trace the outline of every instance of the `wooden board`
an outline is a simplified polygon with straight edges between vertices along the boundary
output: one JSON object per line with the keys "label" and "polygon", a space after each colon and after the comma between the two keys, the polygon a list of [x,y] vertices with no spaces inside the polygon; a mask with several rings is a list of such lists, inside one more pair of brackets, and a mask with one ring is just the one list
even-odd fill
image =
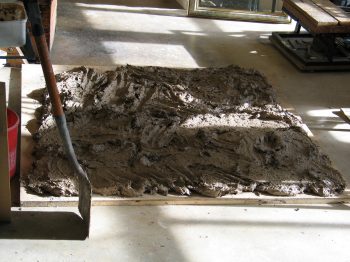
{"label": "wooden board", "polygon": [[[350,190],[346,190],[341,196],[333,197],[321,197],[302,194],[294,197],[280,197],[265,195],[258,196],[253,193],[244,193],[237,195],[231,195],[218,198],[210,198],[197,195],[187,196],[170,195],[166,196],[156,195],[145,195],[141,197],[128,198],[112,196],[106,197],[94,195],[92,199],[92,205],[187,205],[266,205],[289,204],[322,204],[345,203],[350,202]],[[27,124],[34,118],[34,110],[41,105],[37,102],[26,96],[34,90],[45,87],[43,75],[39,65],[24,65],[22,72],[22,166],[22,176],[25,177],[31,167],[33,142],[29,130],[32,126]],[[44,207],[49,206],[76,206],[78,202],[78,197],[45,197],[32,194],[21,187],[21,206],[33,207],[40,206]],[[54,67],[54,73],[60,73],[78,66],[72,65],[59,65]],[[117,65],[112,66],[93,66],[91,67],[100,72],[116,69]],[[308,134],[312,133],[308,130]]]}
{"label": "wooden board", "polygon": [[7,123],[6,100],[6,93],[5,84],[2,82],[0,82],[0,221],[10,221],[11,217],[10,215],[11,211],[11,201],[10,182],[9,171],[8,150],[8,146]]}
{"label": "wooden board", "polygon": [[[18,116],[21,116],[21,69],[10,67],[5,67],[0,70],[0,82],[4,82],[6,87],[7,104],[9,108],[16,112]],[[20,189],[20,180],[19,182],[20,174],[20,159],[21,145],[20,141],[21,137],[20,125],[18,131],[18,136],[16,156],[16,171],[14,176],[10,180],[11,192],[11,196],[12,206],[19,206],[20,202],[20,195],[19,197]]]}
{"label": "wooden board", "polygon": [[323,26],[338,25],[338,21],[333,17],[327,13],[327,12],[320,8],[316,5],[310,0],[285,0],[284,5],[286,4],[292,7],[297,10],[304,16],[308,17],[309,19],[313,24],[314,25],[318,27]]}
{"label": "wooden board", "polygon": [[[145,206],[168,205],[277,205],[286,204],[293,205],[316,204],[329,204],[350,203],[350,191],[345,191],[343,195],[334,197],[324,197],[312,196],[303,194],[292,197],[281,197],[265,195],[258,196],[253,193],[244,193],[237,195],[228,195],[218,198],[205,197],[197,195],[187,196],[181,196],[169,194],[168,196],[154,195],[145,195],[141,197],[133,197],[129,198],[125,197],[119,197],[113,196],[107,197],[96,195],[92,196],[92,206]],[[21,206],[26,207],[36,207],[77,206],[78,202],[78,197],[54,197],[48,196],[46,197],[28,194],[23,187],[21,190]]]}
{"label": "wooden board", "polygon": [[337,33],[341,34],[350,32],[350,26],[338,25],[329,25],[319,26],[315,24],[311,17],[307,15],[299,9],[294,5],[293,6],[292,0],[285,0],[283,4],[283,10],[294,19],[300,22],[303,27],[311,33],[317,33],[315,34],[324,33]]}
{"label": "wooden board", "polygon": [[311,0],[312,2],[325,11],[337,20],[340,25],[350,25],[350,15],[342,9],[331,2],[332,1],[326,0]]}

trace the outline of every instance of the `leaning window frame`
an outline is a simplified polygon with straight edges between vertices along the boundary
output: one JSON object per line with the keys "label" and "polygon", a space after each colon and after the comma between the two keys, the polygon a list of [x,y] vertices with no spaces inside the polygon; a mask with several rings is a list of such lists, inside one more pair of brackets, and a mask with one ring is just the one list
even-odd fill
{"label": "leaning window frame", "polygon": [[[189,0],[189,8],[188,12],[190,16],[195,16],[211,18],[231,19],[236,20],[250,21],[259,22],[282,23],[290,23],[291,21],[287,14],[281,11],[275,12],[261,12],[230,9],[219,8],[211,7],[203,7],[199,6],[200,0]],[[276,9],[277,0],[273,0],[274,5]]]}

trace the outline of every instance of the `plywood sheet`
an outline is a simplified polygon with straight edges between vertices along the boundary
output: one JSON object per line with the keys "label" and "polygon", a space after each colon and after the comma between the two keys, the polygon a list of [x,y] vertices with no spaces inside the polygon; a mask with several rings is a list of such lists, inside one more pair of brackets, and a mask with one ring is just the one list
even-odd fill
{"label": "plywood sheet", "polygon": [[[93,205],[165,205],[170,204],[189,205],[193,204],[198,205],[225,205],[242,204],[246,205],[273,204],[314,204],[329,203],[350,202],[349,192],[345,191],[343,195],[335,197],[320,197],[305,195],[299,195],[295,197],[281,197],[261,195],[256,195],[253,193],[243,193],[239,195],[231,195],[219,198],[211,198],[194,195],[189,197],[170,195],[166,196],[156,195],[147,195],[140,197],[131,198],[113,197],[105,197],[94,195],[92,201]],[[41,69],[39,65],[25,65],[22,74],[23,79],[22,84],[23,93],[22,100],[23,105],[22,116],[23,121],[22,140],[23,144],[22,149],[22,158],[23,162],[21,174],[25,176],[31,166],[31,152],[33,144],[31,136],[28,129],[33,123],[29,124],[34,118],[34,111],[40,104],[26,96],[34,90],[45,86]],[[46,197],[34,195],[22,188],[21,195],[21,204],[24,206],[76,206],[78,199],[75,197]],[[77,66],[54,66],[55,73],[59,73]],[[103,66],[101,67],[92,67],[99,71],[112,70],[117,66]]]}

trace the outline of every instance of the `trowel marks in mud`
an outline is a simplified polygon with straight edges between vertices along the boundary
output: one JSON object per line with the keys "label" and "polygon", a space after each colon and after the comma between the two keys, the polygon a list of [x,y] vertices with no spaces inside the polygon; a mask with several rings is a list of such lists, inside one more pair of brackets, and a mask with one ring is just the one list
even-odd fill
{"label": "trowel marks in mud", "polygon": [[[258,192],[281,196],[292,196],[303,192],[321,196],[329,196],[343,192],[346,183],[339,172],[332,167],[329,158],[322,153],[301,128],[301,119],[285,110],[276,102],[273,89],[259,72],[234,66],[191,70],[148,67],[125,66],[99,74],[93,69],[82,67],[57,75],[57,80],[74,146],[79,160],[90,178],[94,192],[102,195],[139,196],[145,193],[166,195],[169,191],[187,196],[194,192],[206,196],[214,197],[245,192]],[[77,194],[77,183],[72,174],[51,115],[48,95],[43,91],[41,99],[43,107],[37,112],[41,125],[34,137],[36,141],[33,169],[28,177],[27,186],[36,193],[68,196]]]}

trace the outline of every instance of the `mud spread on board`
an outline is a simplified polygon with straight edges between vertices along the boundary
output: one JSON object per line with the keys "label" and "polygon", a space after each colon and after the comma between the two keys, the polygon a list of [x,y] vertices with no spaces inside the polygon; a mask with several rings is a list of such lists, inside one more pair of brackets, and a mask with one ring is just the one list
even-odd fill
{"label": "mud spread on board", "polygon": [[[302,193],[328,196],[340,193],[345,189],[345,182],[339,172],[332,167],[329,158],[322,153],[301,128],[302,123],[300,118],[286,111],[276,102],[273,89],[259,72],[236,67],[197,69],[190,70],[149,67],[126,66],[99,74],[93,69],[82,67],[57,75],[58,84],[74,146],[79,160],[92,182],[93,192],[104,195],[139,196],[145,193],[166,195],[169,191],[188,196],[194,192],[206,196],[215,197],[243,192],[265,193],[280,196],[291,196]],[[77,182],[66,158],[50,110],[48,95],[44,90],[41,97],[42,106],[39,116],[41,125],[34,137],[36,141],[33,168],[27,179],[27,186],[36,193],[68,196],[77,194]]]}

